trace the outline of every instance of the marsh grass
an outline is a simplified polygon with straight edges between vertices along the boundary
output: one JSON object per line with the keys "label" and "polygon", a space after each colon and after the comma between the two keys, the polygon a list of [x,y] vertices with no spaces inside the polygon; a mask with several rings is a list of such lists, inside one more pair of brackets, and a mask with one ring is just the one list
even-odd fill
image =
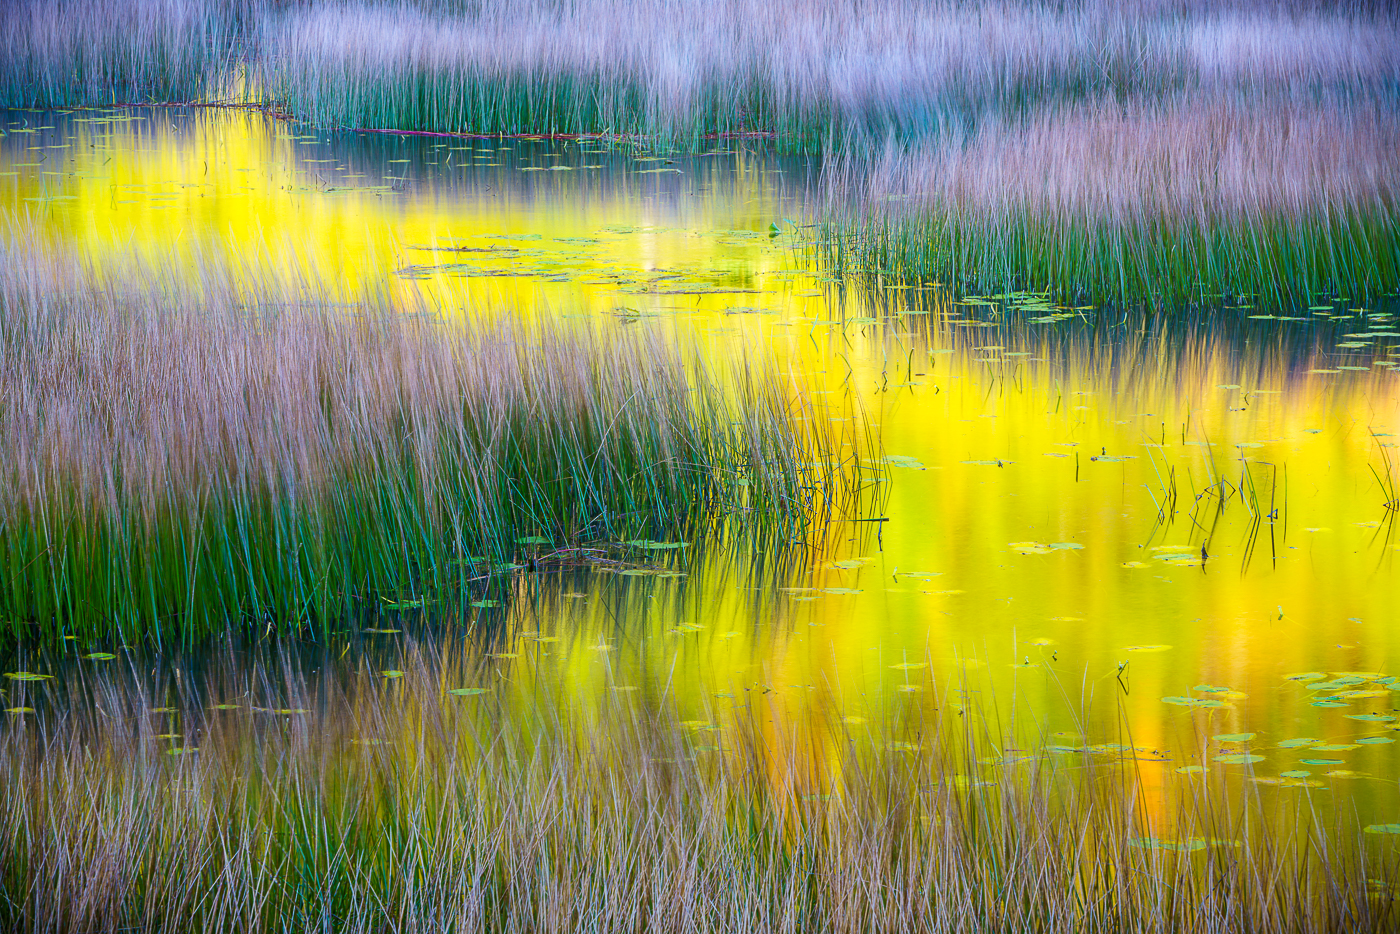
{"label": "marsh grass", "polygon": [[249,27],[254,9],[263,6],[258,0],[133,0],[111,3],[82,0],[12,0],[0,14],[0,99],[6,106],[55,107],[141,102],[186,102],[206,99],[225,85],[234,67],[237,42]]}
{"label": "marsh grass", "polygon": [[5,455],[0,532],[0,610],[19,632],[199,635],[241,622],[263,627],[321,625],[368,600],[464,595],[463,582],[513,558],[523,537],[563,546],[613,538],[685,536],[724,519],[792,531],[836,507],[849,488],[835,459],[838,439],[807,412],[800,387],[755,364],[715,369],[656,332],[630,326],[521,323],[510,318],[455,322],[379,300],[323,305],[314,285],[278,283],[207,267],[188,279],[173,271],[123,274],[101,283],[87,274],[67,277],[14,256],[0,277],[0,447]]}
{"label": "marsh grass", "polygon": [[1270,305],[1307,304],[1315,297],[1370,298],[1400,286],[1400,220],[1396,214],[1395,178],[1400,178],[1400,131],[1393,110],[1383,104],[1334,99],[1324,103],[1243,104],[1223,101],[1128,108],[1110,100],[1037,114],[1029,119],[989,119],[967,132],[915,144],[889,143],[879,154],[848,150],[831,169],[828,184],[830,224],[823,235],[827,260],[836,267],[914,278],[935,278],[972,291],[1041,291],[1132,304],[1209,303],[1223,296],[1250,296]]}
{"label": "marsh grass", "polygon": [[336,125],[499,133],[604,133],[647,136],[685,146],[707,134],[752,131],[775,134],[784,145],[815,146],[847,136],[924,135],[988,112],[1008,111],[1105,94],[1154,97],[1175,93],[1285,93],[1341,85],[1372,90],[1392,86],[1397,76],[1397,26],[1390,14],[1349,5],[1236,4],[1226,9],[1204,4],[890,2],[873,6],[851,0],[822,0],[777,6],[752,0],[707,2],[515,0],[485,5],[445,2],[359,3],[302,6],[262,17],[259,38],[262,84],[292,112],[315,122]]}
{"label": "marsh grass", "polygon": [[[1265,798],[1215,776],[1157,786],[1142,763],[1095,751],[999,753],[1004,737],[997,716],[935,696],[867,725],[846,725],[834,700],[813,703],[805,720],[772,699],[709,714],[714,729],[698,730],[662,686],[581,701],[525,668],[495,670],[472,653],[418,648],[408,650],[398,678],[324,657],[316,675],[273,654],[228,656],[203,675],[170,678],[173,691],[151,693],[147,662],[68,674],[43,688],[61,701],[35,715],[11,715],[0,742],[0,919],[14,932],[141,930],[261,931],[1065,931],[1381,931],[1394,921],[1394,845],[1298,800]],[[460,685],[481,685],[474,696],[446,694]]]}

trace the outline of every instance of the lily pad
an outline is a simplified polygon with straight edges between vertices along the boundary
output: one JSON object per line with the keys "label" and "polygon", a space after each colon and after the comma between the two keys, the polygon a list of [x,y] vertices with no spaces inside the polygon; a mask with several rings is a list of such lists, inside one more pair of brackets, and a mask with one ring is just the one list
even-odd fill
{"label": "lily pad", "polygon": [[92,660],[112,660],[117,657],[116,654],[103,652],[95,652],[82,656],[82,658]]}
{"label": "lily pad", "polygon": [[3,674],[5,678],[16,681],[40,681],[49,679],[53,677],[52,675],[40,674],[23,671],[17,672],[7,672]]}
{"label": "lily pad", "polygon": [[1368,737],[1358,738],[1356,742],[1359,744],[1372,745],[1389,744],[1395,742],[1394,738],[1382,736]]}
{"label": "lily pad", "polygon": [[1364,828],[1364,832],[1370,834],[1400,834],[1400,823],[1390,823],[1386,824],[1377,824],[1369,825]]}
{"label": "lily pad", "polygon": [[1163,702],[1179,706],[1205,708],[1220,708],[1230,706],[1222,701],[1211,699],[1200,699],[1189,697],[1175,696],[1161,698]]}
{"label": "lily pad", "polygon": [[447,693],[456,696],[474,696],[489,693],[490,689],[486,688],[472,687],[474,688],[467,688],[449,689]]}
{"label": "lily pad", "polygon": [[1219,762],[1225,764],[1248,764],[1262,761],[1266,758],[1262,755],[1248,754],[1227,754],[1214,757],[1213,761]]}
{"label": "lily pad", "polygon": [[1237,743],[1246,742],[1255,738],[1257,733],[1249,733],[1221,734],[1213,736],[1214,740],[1223,743]]}
{"label": "lily pad", "polygon": [[1185,840],[1165,840],[1157,838],[1145,837],[1130,841],[1131,846],[1142,849],[1157,849],[1178,852],[1197,852],[1205,849],[1210,845],[1206,840],[1199,838],[1192,838]]}
{"label": "lily pad", "polygon": [[1299,748],[1312,746],[1322,742],[1320,739],[1312,738],[1295,738],[1282,741],[1277,744],[1279,748]]}
{"label": "lily pad", "polygon": [[1053,550],[1079,550],[1085,547],[1083,544],[1071,542],[1058,542],[1052,543],[1047,547]]}
{"label": "lily pad", "polygon": [[393,679],[403,677],[405,673],[400,670],[384,670],[379,673],[387,679]]}
{"label": "lily pad", "polygon": [[1283,676],[1285,680],[1304,682],[1312,681],[1325,680],[1327,676],[1323,673],[1319,672],[1303,672],[1290,674]]}
{"label": "lily pad", "polygon": [[1311,765],[1339,765],[1344,764],[1344,760],[1333,759],[1308,758],[1299,760],[1302,764]]}
{"label": "lily pad", "polygon": [[1143,653],[1152,653],[1170,650],[1174,646],[1161,644],[1145,644],[1143,645],[1135,645],[1124,647],[1124,651]]}

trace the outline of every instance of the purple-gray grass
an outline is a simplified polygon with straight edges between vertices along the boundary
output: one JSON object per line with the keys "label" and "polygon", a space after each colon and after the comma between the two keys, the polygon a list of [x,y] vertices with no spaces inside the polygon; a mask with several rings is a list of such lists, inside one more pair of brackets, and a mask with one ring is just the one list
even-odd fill
{"label": "purple-gray grass", "polygon": [[1313,296],[1375,297],[1400,283],[1400,234],[1395,207],[1400,167],[1400,118],[1390,105],[1330,98],[1322,103],[1188,98],[1163,104],[1130,105],[1111,98],[1041,111],[1027,117],[987,117],[967,128],[917,142],[889,141],[876,153],[858,145],[832,162],[826,180],[838,260],[912,276],[934,276],[983,289],[1046,289],[1103,293],[1126,302],[1189,300],[1208,302],[1224,293],[1307,304]]}

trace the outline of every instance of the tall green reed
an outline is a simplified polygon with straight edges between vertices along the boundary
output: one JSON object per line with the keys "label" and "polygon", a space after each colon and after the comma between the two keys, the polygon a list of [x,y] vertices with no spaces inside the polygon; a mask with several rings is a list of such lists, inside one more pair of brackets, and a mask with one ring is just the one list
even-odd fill
{"label": "tall green reed", "polygon": [[451,321],[372,299],[352,308],[319,304],[314,293],[212,271],[188,282],[171,272],[98,281],[15,264],[0,275],[1,446],[7,467],[0,500],[0,610],[18,633],[202,634],[245,623],[276,628],[321,625],[369,600],[466,593],[464,581],[511,560],[522,537],[560,546],[620,537],[679,536],[723,518],[785,530],[799,529],[844,495],[835,438],[807,414],[801,390],[754,361],[716,370],[661,335],[633,327],[519,321],[506,311],[491,320]]}

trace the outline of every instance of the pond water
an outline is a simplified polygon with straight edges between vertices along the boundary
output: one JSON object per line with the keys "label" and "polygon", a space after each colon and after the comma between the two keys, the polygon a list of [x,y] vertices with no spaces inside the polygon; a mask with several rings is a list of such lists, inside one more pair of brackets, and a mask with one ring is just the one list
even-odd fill
{"label": "pond water", "polygon": [[78,256],[224,256],[296,268],[355,294],[424,295],[449,312],[605,316],[695,339],[716,358],[770,359],[810,381],[823,418],[867,420],[882,440],[866,513],[780,555],[692,542],[660,553],[673,574],[627,574],[602,566],[503,582],[474,618],[433,619],[431,611],[383,609],[375,633],[355,633],[319,672],[399,669],[425,640],[460,639],[482,659],[477,676],[516,686],[548,680],[580,707],[621,687],[669,692],[681,719],[721,726],[729,710],[757,703],[794,724],[833,704],[858,727],[934,706],[977,705],[1023,721],[1017,730],[1069,747],[1117,743],[1102,754],[1138,758],[1149,788],[1191,780],[1180,768],[1314,781],[1377,820],[1393,820],[1400,633],[1394,482],[1400,482],[1400,325],[1394,300],[1363,308],[1345,300],[1286,310],[1231,306],[1158,315],[1056,304],[1037,294],[972,296],[870,270],[830,271],[814,224],[825,194],[817,158],[778,156],[752,140],[720,140],[705,154],[658,153],[594,140],[476,139],[317,131],[242,110],[140,109],[2,114],[0,211]]}

